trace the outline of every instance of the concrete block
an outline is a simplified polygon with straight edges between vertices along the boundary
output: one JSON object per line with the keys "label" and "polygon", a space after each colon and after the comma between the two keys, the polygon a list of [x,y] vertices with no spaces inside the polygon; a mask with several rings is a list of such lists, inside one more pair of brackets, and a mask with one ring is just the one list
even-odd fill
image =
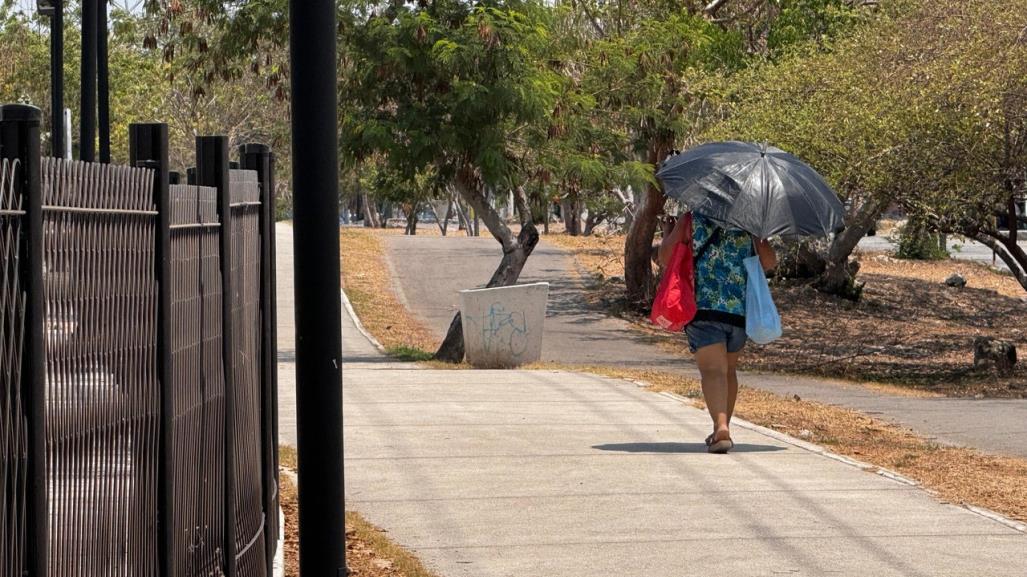
{"label": "concrete block", "polygon": [[510,368],[536,362],[541,358],[543,332],[549,288],[548,282],[513,286],[459,291],[466,360],[472,365],[483,368]]}

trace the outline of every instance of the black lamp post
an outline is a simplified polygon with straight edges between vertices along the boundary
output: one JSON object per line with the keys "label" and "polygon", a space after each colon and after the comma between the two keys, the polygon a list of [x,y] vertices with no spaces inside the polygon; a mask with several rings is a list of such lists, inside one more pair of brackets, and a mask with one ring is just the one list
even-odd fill
{"label": "black lamp post", "polygon": [[345,573],[343,461],[340,270],[338,228],[338,172],[336,58],[336,6],[334,0],[290,0],[290,42],[292,101],[293,188],[296,192],[294,203],[294,242],[296,306],[297,421],[300,488],[300,572],[307,577],[343,577]]}
{"label": "black lamp post", "polygon": [[97,36],[97,80],[98,98],[99,162],[109,164],[111,160],[109,76],[108,27],[108,0],[99,0],[97,10],[96,32]]}
{"label": "black lamp post", "polygon": [[98,0],[82,0],[82,46],[81,69],[81,100],[80,121],[80,160],[93,163],[96,159],[96,117],[97,109],[96,105],[97,28],[97,10]]}
{"label": "black lamp post", "polygon": [[64,48],[63,33],[63,0],[37,0],[37,7],[39,15],[50,16],[51,22],[51,156],[59,158],[64,155],[64,135],[63,112],[64,105],[63,66],[63,52]]}

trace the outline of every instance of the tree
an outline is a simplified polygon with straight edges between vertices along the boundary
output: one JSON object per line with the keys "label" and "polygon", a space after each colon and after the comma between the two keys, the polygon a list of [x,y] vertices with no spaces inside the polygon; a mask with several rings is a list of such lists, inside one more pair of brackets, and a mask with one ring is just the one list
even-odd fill
{"label": "tree", "polygon": [[[921,184],[917,193],[903,196],[900,201],[915,218],[924,219],[940,232],[963,235],[989,246],[1005,262],[1018,282],[1027,290],[1027,252],[1017,243],[1023,237],[1016,224],[1026,221],[1016,210],[1016,200],[1027,196],[1027,48],[1021,15],[1027,8],[1025,0],[997,0],[992,3],[951,6],[917,2],[912,4],[906,46],[920,55],[918,75],[911,80],[916,94],[933,113],[921,117],[915,126],[917,146],[910,150],[912,174]],[[995,216],[1000,216],[1010,227],[1001,230]]]}
{"label": "tree", "polygon": [[[860,17],[855,2],[840,0],[776,0],[745,2],[726,0],[714,2],[640,2],[627,8],[621,4],[577,2],[575,13],[582,35],[587,38],[586,82],[590,82],[599,101],[598,108],[615,117],[630,138],[629,152],[655,169],[673,149],[686,147],[697,142],[705,128],[717,120],[720,112],[713,104],[723,86],[709,81],[714,78],[729,77],[754,62],[771,59],[787,52],[793,44],[811,39],[820,42]],[[641,193],[634,201],[625,247],[625,278],[629,299],[644,307],[651,301],[655,286],[650,254],[658,216],[663,212],[665,198],[656,182],[636,189]]]}
{"label": "tree", "polygon": [[[471,5],[453,0],[445,0],[426,5],[391,5],[380,11],[374,6],[354,5],[340,25],[343,76],[340,83],[341,147],[354,162],[379,154],[390,173],[408,181],[431,171],[453,186],[503,248],[503,258],[487,286],[504,286],[514,283],[539,238],[523,188],[524,176],[518,161],[528,127],[546,116],[555,94],[556,79],[539,61],[547,43],[546,10],[534,2],[490,2]],[[515,235],[487,200],[491,190],[513,190],[522,229]],[[459,314],[436,356],[442,360],[459,361],[463,359],[463,340]]]}
{"label": "tree", "polygon": [[1023,191],[1025,76],[1022,27],[1012,15],[1025,6],[1022,0],[995,4],[953,5],[911,0],[892,3],[884,13],[839,41],[812,46],[738,76],[729,94],[728,119],[707,133],[709,138],[734,138],[770,141],[804,158],[824,174],[850,206],[846,229],[821,248],[800,245],[805,273],[813,275],[822,290],[855,298],[860,294],[853,277],[859,266],[849,260],[853,250],[886,207],[898,202],[916,219],[929,222],[936,231],[963,234],[994,247],[1022,282],[1021,248],[1016,245],[1016,232],[1002,233],[995,225],[995,212],[1010,213],[1012,200]]}

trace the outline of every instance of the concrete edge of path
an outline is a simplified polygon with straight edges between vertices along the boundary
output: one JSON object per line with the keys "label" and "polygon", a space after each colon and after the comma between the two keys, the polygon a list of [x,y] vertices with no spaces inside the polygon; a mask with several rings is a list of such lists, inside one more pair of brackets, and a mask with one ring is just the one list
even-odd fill
{"label": "concrete edge of path", "polygon": [[[936,492],[923,486],[918,482],[891,470],[834,453],[819,445],[813,444],[769,428],[758,425],[737,417],[733,417],[732,424],[819,455],[845,464],[865,472],[871,472],[918,489],[936,497]],[[1027,534],[1027,524],[1007,517],[989,509],[965,503],[955,504],[969,511],[1022,533]],[[693,400],[678,394],[664,391],[658,394],[689,404]],[[638,386],[647,388],[648,383],[633,381]]]}
{"label": "concrete edge of path", "polygon": [[371,334],[368,332],[361,322],[344,290],[340,290],[340,297],[343,305],[359,332],[382,354],[387,354],[385,347]]}

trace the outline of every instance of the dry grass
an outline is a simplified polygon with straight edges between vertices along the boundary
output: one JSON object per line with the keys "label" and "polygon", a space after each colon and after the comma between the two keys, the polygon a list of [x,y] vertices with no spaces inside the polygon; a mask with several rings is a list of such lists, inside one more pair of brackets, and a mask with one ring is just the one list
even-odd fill
{"label": "dry grass", "polygon": [[[385,531],[371,524],[355,512],[346,512],[346,562],[350,577],[438,577],[426,568],[417,558],[388,538]],[[280,502],[285,516],[285,577],[299,577],[298,492],[294,480],[295,470],[285,465],[288,453],[295,457],[295,451],[281,446],[282,469]]]}
{"label": "dry grass", "polygon": [[562,234],[550,234],[542,237],[542,242],[549,243],[564,249],[573,255],[580,271],[587,274],[604,278],[615,277],[623,277],[624,273],[623,260],[625,235],[595,235],[587,237]]}
{"label": "dry grass", "polygon": [[980,263],[953,259],[941,261],[915,261],[896,259],[884,253],[862,252],[857,253],[861,266],[861,272],[865,274],[880,274],[924,281],[933,284],[940,284],[953,273],[958,273],[968,280],[968,288],[992,291],[999,295],[1019,300],[1027,296],[1024,290],[1013,276],[997,272],[988,266]]}
{"label": "dry grass", "polygon": [[[1027,397],[1027,362],[1009,379],[973,370],[973,339],[982,335],[1010,340],[1022,350],[1027,350],[1027,330],[1011,320],[1027,318],[1027,295],[1012,277],[979,264],[960,261],[919,262],[900,260],[877,254],[862,255],[860,280],[866,283],[863,301],[854,303],[822,294],[805,285],[772,287],[785,329],[785,336],[770,346],[750,346],[742,360],[744,369],[840,378],[859,383],[879,383],[878,389],[894,393],[907,389],[918,395]],[[594,280],[589,300],[634,322],[641,331],[652,332],[644,318],[618,304],[624,286],[610,278],[622,274],[623,237],[574,237],[551,235],[544,240],[572,252],[582,273]],[[968,289],[951,289],[942,283],[954,271],[968,279]],[[665,338],[664,346],[676,353],[687,353],[684,338]]]}
{"label": "dry grass", "polygon": [[386,349],[398,356],[419,360],[429,351],[435,351],[439,343],[434,335],[419,319],[409,314],[400,314],[406,309],[395,295],[381,236],[389,234],[401,234],[403,230],[346,228],[341,230],[340,237],[342,256],[342,284],[348,298],[361,321]]}

